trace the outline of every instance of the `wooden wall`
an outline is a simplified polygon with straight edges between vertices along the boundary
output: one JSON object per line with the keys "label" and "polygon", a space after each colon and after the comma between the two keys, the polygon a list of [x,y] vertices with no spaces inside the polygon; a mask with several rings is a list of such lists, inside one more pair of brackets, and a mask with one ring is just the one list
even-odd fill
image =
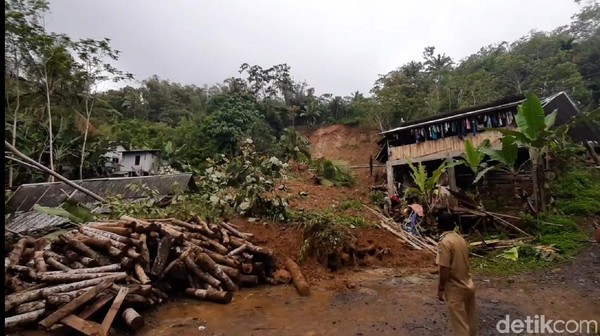
{"label": "wooden wall", "polygon": [[407,158],[411,159],[438,154],[450,153],[453,155],[464,152],[464,142],[466,139],[470,139],[475,147],[479,146],[481,144],[486,140],[490,140],[493,146],[499,146],[502,137],[502,134],[496,131],[490,130],[476,135],[468,134],[463,141],[457,136],[453,136],[435,140],[430,140],[415,144],[393,147],[390,148],[390,155],[388,159],[392,161],[399,160],[403,160]]}

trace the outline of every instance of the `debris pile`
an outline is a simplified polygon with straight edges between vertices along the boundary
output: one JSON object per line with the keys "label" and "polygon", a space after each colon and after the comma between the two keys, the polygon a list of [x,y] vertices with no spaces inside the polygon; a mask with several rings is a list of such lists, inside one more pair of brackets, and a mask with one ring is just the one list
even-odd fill
{"label": "debris pile", "polygon": [[[274,272],[287,272],[276,268],[272,250],[258,245],[258,241],[250,233],[240,232],[232,223],[207,223],[199,219],[188,222],[175,219],[141,220],[125,216],[121,220],[90,223],[60,236],[53,241],[23,237],[14,246],[5,262],[5,328],[36,322],[46,330],[57,330],[67,326],[88,335],[99,334],[106,335],[117,313],[130,329],[138,330],[144,326],[144,319],[137,311],[169,299],[173,295],[182,294],[195,299],[220,303],[230,303],[234,292],[240,287],[254,286],[261,283],[277,284],[287,277],[273,277]],[[307,286],[298,271],[291,260],[285,263],[292,266],[294,282],[302,286],[301,293],[307,294]],[[94,322],[89,318],[105,311],[101,324]],[[103,308],[112,302],[107,312]]]}

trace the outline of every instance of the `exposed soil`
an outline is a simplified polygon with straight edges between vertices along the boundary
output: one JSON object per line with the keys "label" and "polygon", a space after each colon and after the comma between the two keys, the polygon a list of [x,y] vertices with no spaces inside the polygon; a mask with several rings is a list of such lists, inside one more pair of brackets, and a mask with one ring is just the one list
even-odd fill
{"label": "exposed soil", "polygon": [[[306,298],[299,297],[292,285],[242,290],[236,294],[233,302],[229,306],[195,302],[187,299],[162,306],[148,317],[148,324],[139,335],[300,335],[399,335],[422,336],[451,334],[446,307],[435,298],[436,276],[424,272],[408,273],[403,268],[375,268],[337,275],[336,280],[328,280],[313,284],[311,296]],[[600,306],[596,300],[600,295],[600,245],[596,244],[586,250],[572,263],[545,275],[536,273],[512,278],[476,277],[479,335],[499,335],[495,325],[508,314],[514,319],[543,314],[549,319],[599,320],[600,316]],[[343,282],[350,289],[331,284]]]}

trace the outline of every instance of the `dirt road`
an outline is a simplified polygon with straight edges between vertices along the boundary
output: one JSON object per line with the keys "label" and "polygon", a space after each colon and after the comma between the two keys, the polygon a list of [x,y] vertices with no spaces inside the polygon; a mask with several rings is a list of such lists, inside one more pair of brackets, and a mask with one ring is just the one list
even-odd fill
{"label": "dirt road", "polygon": [[[380,269],[362,270],[345,276],[347,282],[356,285],[355,289],[330,290],[334,280],[339,283],[340,277],[314,285],[310,298],[299,298],[292,286],[267,287],[237,292],[234,301],[228,305],[218,305],[185,300],[167,304],[147,316],[148,324],[140,334],[146,336],[165,335],[292,335],[296,336],[315,335],[450,335],[446,307],[435,299],[436,276],[428,274],[405,274],[399,269]],[[495,327],[498,320],[509,314],[516,319],[541,314],[553,319],[600,319],[600,246],[596,244],[582,252],[575,261],[560,268],[511,278],[476,277],[478,293],[479,335],[497,335]]]}

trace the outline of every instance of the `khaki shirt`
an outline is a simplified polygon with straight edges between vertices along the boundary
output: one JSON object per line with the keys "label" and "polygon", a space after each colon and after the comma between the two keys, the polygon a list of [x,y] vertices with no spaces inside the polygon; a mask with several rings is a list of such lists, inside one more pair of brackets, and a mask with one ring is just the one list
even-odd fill
{"label": "khaki shirt", "polygon": [[458,288],[467,289],[473,289],[474,285],[470,274],[469,261],[469,253],[466,241],[457,233],[452,231],[448,231],[443,233],[438,244],[438,252],[436,260],[436,264],[449,268],[450,268],[449,280],[447,285]]}

